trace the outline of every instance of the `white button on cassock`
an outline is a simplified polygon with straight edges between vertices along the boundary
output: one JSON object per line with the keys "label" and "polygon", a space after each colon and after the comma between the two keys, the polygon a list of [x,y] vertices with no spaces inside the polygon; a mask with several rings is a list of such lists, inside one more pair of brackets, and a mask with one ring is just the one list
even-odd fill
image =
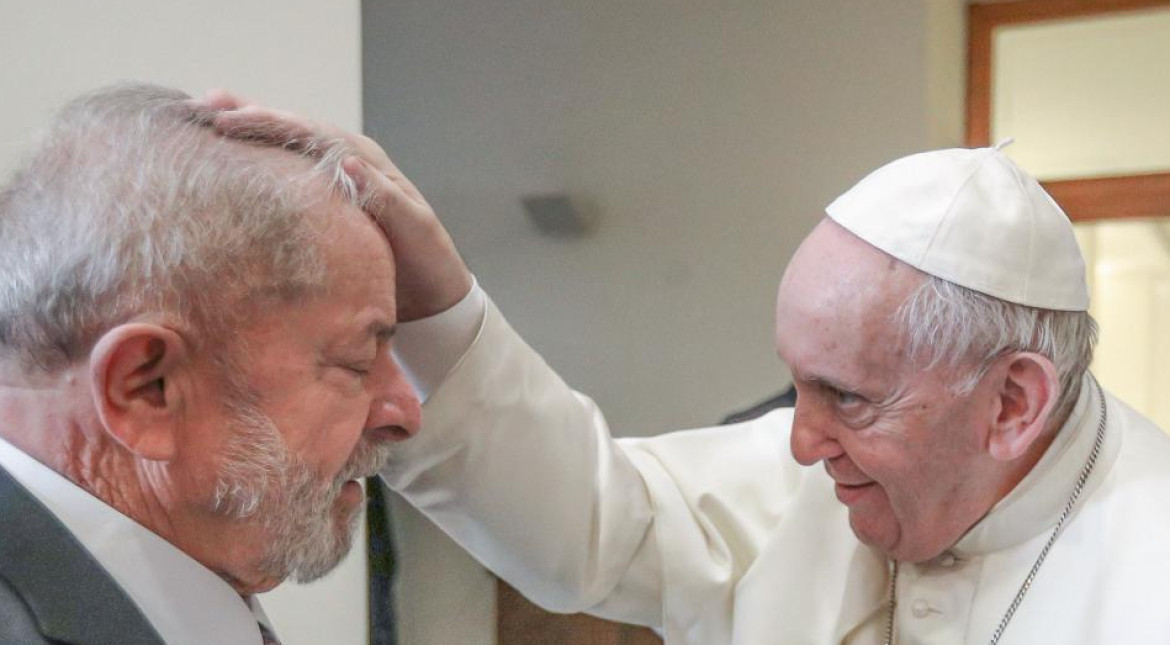
{"label": "white button on cassock", "polygon": [[912,615],[916,618],[924,618],[930,615],[931,611],[930,605],[924,599],[919,599],[914,602],[911,608]]}

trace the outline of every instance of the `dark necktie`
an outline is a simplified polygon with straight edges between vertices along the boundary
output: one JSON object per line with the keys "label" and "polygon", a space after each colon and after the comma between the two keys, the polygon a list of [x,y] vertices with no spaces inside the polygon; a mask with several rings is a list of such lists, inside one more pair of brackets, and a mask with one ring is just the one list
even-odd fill
{"label": "dark necktie", "polygon": [[385,485],[379,476],[367,479],[368,579],[369,627],[370,645],[397,645],[396,619],[394,612],[393,588],[396,571],[396,559],[389,505]]}
{"label": "dark necktie", "polygon": [[258,624],[264,645],[281,645],[280,641],[272,631],[262,623],[258,623]]}

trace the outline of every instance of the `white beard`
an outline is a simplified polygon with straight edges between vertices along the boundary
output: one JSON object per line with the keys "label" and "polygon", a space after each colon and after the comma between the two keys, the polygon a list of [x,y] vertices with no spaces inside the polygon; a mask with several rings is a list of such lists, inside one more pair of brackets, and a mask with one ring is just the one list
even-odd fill
{"label": "white beard", "polygon": [[359,508],[341,517],[335,505],[344,483],[375,475],[389,458],[390,444],[362,439],[341,471],[331,481],[322,481],[303,461],[291,456],[273,420],[252,405],[234,400],[228,405],[234,431],[226,444],[216,483],[215,510],[240,521],[253,521],[261,524],[267,539],[260,567],[264,574],[280,579],[291,578],[300,584],[316,580],[335,568],[351,547]]}

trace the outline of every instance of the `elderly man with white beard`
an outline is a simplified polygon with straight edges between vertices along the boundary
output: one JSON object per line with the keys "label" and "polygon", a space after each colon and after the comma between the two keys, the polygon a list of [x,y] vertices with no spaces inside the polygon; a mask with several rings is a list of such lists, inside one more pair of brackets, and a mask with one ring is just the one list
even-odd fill
{"label": "elderly man with white beard", "polygon": [[[365,161],[355,177],[371,190],[398,259],[399,296],[421,320],[403,325],[395,349],[426,399],[427,424],[417,437],[396,447],[384,476],[390,484],[499,575],[546,608],[661,627],[669,645],[1046,643],[1077,644],[1166,642],[1170,633],[1170,439],[1148,420],[1102,389],[1089,372],[1095,338],[1083,261],[1067,217],[1038,184],[997,148],[940,150],[902,158],[880,168],[832,203],[785,270],[776,301],[775,344],[799,391],[797,405],[744,424],[623,440],[613,439],[597,406],[568,387],[516,334],[470,276],[428,204],[370,140],[349,137]],[[286,143],[314,136],[348,136],[320,124],[219,98],[216,126],[223,131]],[[451,307],[451,291],[467,294]]]}
{"label": "elderly man with white beard", "polygon": [[211,114],[178,92],[150,86],[118,86],[78,98],[62,111],[39,150],[0,192],[0,643],[257,645],[277,642],[253,595],[288,579],[312,581],[332,569],[349,549],[363,494],[358,480],[381,469],[391,443],[415,433],[420,421],[418,401],[387,349],[397,324],[393,257],[383,232],[362,209],[353,182],[342,168],[346,147],[322,144],[297,155],[224,139],[207,126]]}

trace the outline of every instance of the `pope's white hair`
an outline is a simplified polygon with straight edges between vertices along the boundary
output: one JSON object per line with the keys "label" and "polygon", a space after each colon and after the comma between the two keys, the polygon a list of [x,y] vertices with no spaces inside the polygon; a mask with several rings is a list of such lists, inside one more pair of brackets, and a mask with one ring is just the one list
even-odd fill
{"label": "pope's white hair", "polygon": [[1091,363],[1097,336],[1097,325],[1088,313],[1050,310],[1015,304],[986,295],[933,276],[927,276],[899,309],[894,317],[905,333],[906,354],[921,362],[924,367],[947,366],[960,369],[960,377],[954,385],[959,393],[969,393],[986,373],[996,358],[1014,351],[1034,352],[1053,361],[1060,383],[1060,394],[1051,418],[1060,420],[1070,411],[1079,394],[1082,378]]}
{"label": "pope's white hair", "polygon": [[323,285],[326,275],[314,233],[306,222],[306,212],[337,194],[355,203],[356,188],[339,166],[346,150],[335,142],[323,142],[295,154],[222,138],[207,126],[211,113],[197,109],[182,92],[149,85],[117,85],[75,99],[58,114],[39,150],[0,193],[0,354],[18,359],[24,368],[52,372],[87,355],[102,332],[139,316],[163,316],[175,321],[195,344],[220,338],[247,303],[258,304]]}

